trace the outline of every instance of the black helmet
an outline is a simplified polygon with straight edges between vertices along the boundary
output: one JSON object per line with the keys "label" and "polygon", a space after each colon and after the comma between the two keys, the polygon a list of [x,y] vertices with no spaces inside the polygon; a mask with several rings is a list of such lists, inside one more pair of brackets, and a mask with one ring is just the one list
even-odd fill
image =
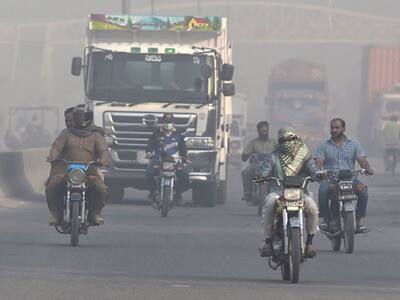
{"label": "black helmet", "polygon": [[79,107],[75,107],[73,111],[73,122],[75,127],[78,128],[84,128],[88,126],[92,123],[93,119],[93,113],[89,111],[90,112],[86,111],[84,107],[78,106]]}

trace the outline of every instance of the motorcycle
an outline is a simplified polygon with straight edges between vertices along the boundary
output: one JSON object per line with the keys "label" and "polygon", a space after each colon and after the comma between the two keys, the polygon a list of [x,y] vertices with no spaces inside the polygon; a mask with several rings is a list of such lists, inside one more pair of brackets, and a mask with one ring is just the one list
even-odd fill
{"label": "motorcycle", "polygon": [[89,168],[100,165],[98,163],[93,161],[87,162],[73,162],[62,160],[67,166],[66,186],[66,192],[64,198],[63,223],[55,226],[56,231],[62,234],[70,234],[70,244],[74,247],[78,246],[79,242],[79,234],[88,234],[88,228],[93,225],[88,218],[89,211],[88,186],[88,181],[91,176],[98,176],[96,175],[88,175]]}
{"label": "motorcycle", "polygon": [[393,147],[385,149],[385,154],[384,158],[385,170],[389,172],[392,176],[394,176],[396,172],[397,162],[397,160],[399,156],[399,149],[396,147]]}
{"label": "motorcycle", "polygon": [[152,203],[154,208],[160,211],[161,217],[167,217],[169,210],[171,210],[174,204],[174,200],[176,177],[176,172],[183,169],[184,166],[180,157],[170,156],[162,156],[161,161],[157,161],[154,165],[157,174],[156,178],[158,189],[158,196]]}
{"label": "motorcycle", "polygon": [[[265,181],[254,181],[253,179],[252,186],[252,190],[251,197],[247,202],[248,205],[253,206],[257,206],[258,216],[262,216],[262,211],[264,204],[265,199],[267,192],[267,182]],[[269,159],[270,161],[271,155],[269,154],[260,154],[262,153],[256,154],[255,153],[250,155],[250,163],[256,163],[258,167],[259,167],[261,163]]]}
{"label": "motorcycle", "polygon": [[283,194],[277,202],[277,207],[274,216],[273,224],[272,241],[273,255],[269,258],[268,263],[269,267],[276,271],[280,266],[282,280],[289,281],[293,283],[298,283],[300,272],[300,265],[306,261],[304,237],[303,233],[304,229],[304,204],[303,195],[309,183],[315,181],[310,177],[287,176],[282,180],[275,177],[262,177],[254,181],[268,181],[272,180],[276,181],[278,186],[283,188]]}
{"label": "motorcycle", "polygon": [[355,211],[356,211],[358,197],[355,191],[356,187],[354,184],[354,180],[358,177],[359,174],[366,174],[366,170],[363,169],[355,171],[348,170],[334,171],[326,171],[327,182],[331,184],[331,187],[329,195],[330,207],[330,214],[327,231],[320,228],[321,232],[331,240],[333,251],[339,251],[341,247],[342,238],[344,243],[344,249],[346,253],[353,253],[356,227]]}

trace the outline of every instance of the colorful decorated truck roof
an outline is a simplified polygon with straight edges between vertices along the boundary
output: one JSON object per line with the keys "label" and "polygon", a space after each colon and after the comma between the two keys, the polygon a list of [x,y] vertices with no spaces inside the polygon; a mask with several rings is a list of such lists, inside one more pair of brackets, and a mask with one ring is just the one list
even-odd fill
{"label": "colorful decorated truck roof", "polygon": [[207,32],[217,32],[221,31],[223,17],[213,16],[204,17],[186,16],[146,16],[124,15],[91,14],[89,17],[89,30],[94,31],[130,30],[141,30],[164,31],[184,31]]}

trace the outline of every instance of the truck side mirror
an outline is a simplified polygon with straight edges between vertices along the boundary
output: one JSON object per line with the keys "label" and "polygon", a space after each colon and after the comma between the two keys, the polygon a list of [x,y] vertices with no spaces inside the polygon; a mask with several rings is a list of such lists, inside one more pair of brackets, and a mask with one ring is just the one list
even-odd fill
{"label": "truck side mirror", "polygon": [[226,81],[231,81],[233,77],[234,71],[234,66],[230,64],[224,64],[222,65],[221,76],[221,80]]}
{"label": "truck side mirror", "polygon": [[233,96],[235,93],[235,85],[232,83],[224,83],[223,86],[223,92],[224,96],[228,96],[226,97]]}
{"label": "truck side mirror", "polygon": [[213,72],[213,67],[211,65],[207,64],[203,64],[201,67],[200,72],[201,70],[201,75],[205,78],[207,79],[211,77]]}
{"label": "truck side mirror", "polygon": [[71,65],[71,71],[72,75],[76,76],[80,76],[82,67],[83,67],[82,62],[82,58],[80,57],[73,57]]}

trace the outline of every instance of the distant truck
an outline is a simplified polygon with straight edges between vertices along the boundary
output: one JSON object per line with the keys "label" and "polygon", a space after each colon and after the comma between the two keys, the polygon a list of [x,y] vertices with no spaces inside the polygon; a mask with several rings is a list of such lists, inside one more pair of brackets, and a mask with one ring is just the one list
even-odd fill
{"label": "distant truck", "polygon": [[245,95],[239,94],[235,94],[233,102],[233,106],[232,119],[230,141],[230,158],[229,160],[230,164],[235,166],[241,169],[242,163],[241,159],[241,155],[245,146],[246,142],[247,111],[247,99]]}
{"label": "distant truck", "polygon": [[288,125],[293,126],[299,134],[311,147],[315,147],[323,139],[326,134],[325,130],[329,100],[327,78],[325,70],[322,66],[304,60],[296,59],[292,59],[283,62],[273,68],[268,81],[268,94],[266,98],[267,115],[271,125],[271,135],[275,137],[277,128]]}
{"label": "distant truck", "polygon": [[359,131],[362,139],[371,146],[372,150],[380,151],[383,144],[381,134],[386,122],[394,115],[400,119],[400,46],[385,46],[383,47],[375,46],[365,48],[363,53],[362,84],[362,90],[361,92],[362,98],[360,110],[360,127]]}
{"label": "distant truck", "polygon": [[231,64],[231,48],[227,38],[227,19],[222,17],[203,17],[181,16],[175,17],[91,14],[89,18],[87,33],[87,44],[84,51],[84,58],[76,57],[72,60],[72,74],[78,76],[83,69],[86,102],[93,107],[95,124],[104,128],[113,162],[111,170],[105,173],[105,179],[110,191],[111,200],[116,202],[122,200],[126,186],[146,190],[145,171],[148,161],[145,157],[145,148],[152,132],[161,125],[161,118],[166,112],[175,114],[176,127],[185,137],[188,150],[188,158],[191,162],[190,178],[191,178],[194,202],[210,206],[226,200],[226,186],[232,98],[234,94],[234,86],[231,82],[234,68]]}

